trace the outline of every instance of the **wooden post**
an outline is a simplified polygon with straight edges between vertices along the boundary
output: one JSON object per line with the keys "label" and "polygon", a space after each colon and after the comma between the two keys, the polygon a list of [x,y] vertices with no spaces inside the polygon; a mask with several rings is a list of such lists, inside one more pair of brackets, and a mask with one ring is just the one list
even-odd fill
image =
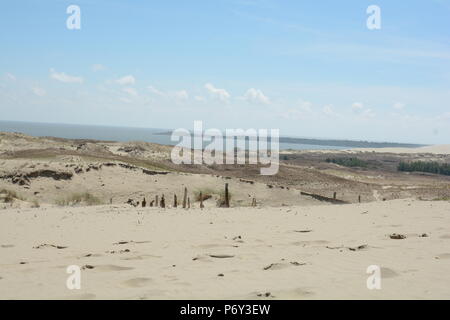
{"label": "wooden post", "polygon": [[256,198],[253,198],[252,203],[252,207],[256,207],[257,203],[256,205]]}
{"label": "wooden post", "polygon": [[203,196],[201,191],[200,194],[200,208],[203,209],[204,208],[203,201]]}
{"label": "wooden post", "polygon": [[151,201],[149,206],[151,207],[155,206],[154,205],[155,200],[153,200]]}
{"label": "wooden post", "polygon": [[177,197],[175,193],[174,196],[174,202],[173,207],[176,208],[177,208],[178,203],[177,202]]}
{"label": "wooden post", "polygon": [[358,202],[361,203],[361,195],[359,195],[358,198]]}
{"label": "wooden post", "polygon": [[337,195],[336,191],[335,193],[334,191],[333,198],[334,199],[336,199]]}
{"label": "wooden post", "polygon": [[191,205],[190,204],[190,199],[188,196],[188,208],[189,210]]}
{"label": "wooden post", "polygon": [[161,200],[160,204],[161,208],[165,208],[165,202],[164,193],[161,198]]}
{"label": "wooden post", "polygon": [[184,190],[183,201],[183,208],[186,209],[187,192],[187,189],[185,186]]}
{"label": "wooden post", "polygon": [[225,207],[228,208],[230,207],[229,202],[229,196],[228,183],[226,183],[225,186]]}
{"label": "wooden post", "polygon": [[155,197],[155,207],[159,207],[159,198],[157,194]]}
{"label": "wooden post", "polygon": [[146,207],[146,201],[145,196],[142,202],[142,207]]}

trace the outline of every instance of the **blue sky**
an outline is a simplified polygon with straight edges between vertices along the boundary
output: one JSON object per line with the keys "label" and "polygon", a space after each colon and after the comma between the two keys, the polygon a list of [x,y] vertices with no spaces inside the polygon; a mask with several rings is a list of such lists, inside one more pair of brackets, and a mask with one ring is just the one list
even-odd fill
{"label": "blue sky", "polygon": [[[42,1],[21,0],[2,2],[0,14],[0,120],[10,120],[170,128],[192,128],[194,120],[203,120],[205,128],[280,128],[281,134],[297,136],[428,143],[450,143],[450,0],[373,1],[357,0],[336,1],[328,0],[306,1],[260,0],[122,1],[116,0]],[[72,3],[81,8],[81,30],[70,30],[66,28],[67,8]],[[381,30],[370,30],[366,27],[367,9],[371,4],[381,7]]]}

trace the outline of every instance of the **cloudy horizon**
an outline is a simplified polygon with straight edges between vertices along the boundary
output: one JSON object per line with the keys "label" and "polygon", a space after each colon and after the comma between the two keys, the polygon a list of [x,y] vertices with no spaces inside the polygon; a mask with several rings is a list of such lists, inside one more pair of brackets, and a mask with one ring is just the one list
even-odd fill
{"label": "cloudy horizon", "polygon": [[[314,137],[376,141],[390,141],[426,144],[448,144],[450,133],[450,62],[449,26],[450,1],[411,1],[407,3],[375,2],[381,9],[381,30],[369,30],[366,25],[367,16],[366,9],[373,1],[349,1],[344,4],[325,0],[322,7],[296,1],[245,0],[178,2],[143,2],[127,3],[119,1],[27,1],[3,4],[0,22],[4,50],[0,54],[0,120],[159,128],[191,128],[194,120],[202,120],[207,128],[279,128],[282,136]],[[81,9],[81,30],[69,30],[66,26],[66,7],[76,3]]]}

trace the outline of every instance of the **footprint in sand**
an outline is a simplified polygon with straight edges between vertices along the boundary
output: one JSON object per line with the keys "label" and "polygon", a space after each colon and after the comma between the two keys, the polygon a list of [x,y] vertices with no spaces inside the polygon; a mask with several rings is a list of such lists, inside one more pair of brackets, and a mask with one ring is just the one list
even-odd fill
{"label": "footprint in sand", "polygon": [[273,263],[263,268],[263,270],[279,270],[284,269],[291,266],[302,266],[307,264],[305,263],[301,263],[294,261],[295,262],[285,263]]}
{"label": "footprint in sand", "polygon": [[136,288],[143,287],[152,284],[152,279],[143,277],[138,277],[140,278],[136,278],[130,279],[124,282],[125,285],[129,287]]}
{"label": "footprint in sand", "polygon": [[302,299],[307,298],[315,294],[314,292],[301,288],[296,288],[294,289],[285,291],[277,292],[277,296],[281,299],[290,299],[288,300],[295,299]]}
{"label": "footprint in sand", "polygon": [[67,247],[68,246],[64,246],[49,244],[43,244],[33,247],[33,249],[50,248],[62,249],[66,249]]}
{"label": "footprint in sand", "polygon": [[437,257],[436,255],[436,258],[441,259],[450,259],[450,253],[445,253],[441,254],[440,253]]}
{"label": "footprint in sand", "polygon": [[142,260],[150,258],[162,258],[162,256],[152,255],[136,255],[138,256],[124,257],[120,259],[123,260]]}
{"label": "footprint in sand", "polygon": [[121,271],[132,270],[135,268],[131,267],[127,267],[115,265],[100,265],[95,268],[101,271]]}
{"label": "footprint in sand", "polygon": [[312,245],[319,246],[329,244],[329,241],[323,240],[314,240],[312,241],[298,241],[291,243],[292,245],[297,246],[307,246]]}
{"label": "footprint in sand", "polygon": [[73,295],[65,297],[64,296],[64,300],[92,300],[96,298],[96,296],[95,294],[91,294],[87,293],[88,294],[83,294]]}
{"label": "footprint in sand", "polygon": [[228,244],[204,244],[202,245],[194,246],[192,247],[203,249],[208,249],[224,247],[234,247],[234,245]]}
{"label": "footprint in sand", "polygon": [[399,276],[399,274],[393,270],[389,268],[382,267],[381,270],[381,274],[382,278],[393,278]]}
{"label": "footprint in sand", "polygon": [[132,244],[132,243],[137,244],[142,244],[151,243],[151,241],[135,241],[131,240],[129,241],[121,241],[114,243],[113,244],[113,245],[117,245]]}
{"label": "footprint in sand", "polygon": [[87,257],[100,257],[104,255],[100,254],[92,254],[88,253],[90,254],[86,254],[82,256],[82,258]]}
{"label": "footprint in sand", "polygon": [[213,254],[209,255],[209,257],[214,258],[223,259],[234,258],[234,255],[222,254]]}
{"label": "footprint in sand", "polygon": [[90,265],[86,265],[82,267],[83,271],[85,269],[94,269],[102,271],[123,271],[135,269],[131,267],[126,267],[115,265],[102,265],[96,266]]}

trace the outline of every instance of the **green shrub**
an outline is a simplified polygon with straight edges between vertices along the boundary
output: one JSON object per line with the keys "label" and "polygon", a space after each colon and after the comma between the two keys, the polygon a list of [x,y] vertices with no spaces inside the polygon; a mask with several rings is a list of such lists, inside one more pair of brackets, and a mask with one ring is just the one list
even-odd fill
{"label": "green shrub", "polygon": [[398,171],[407,172],[423,172],[444,175],[450,175],[450,164],[445,163],[441,163],[433,161],[428,162],[422,161],[417,161],[413,162],[400,162],[398,166]]}
{"label": "green shrub", "polygon": [[25,200],[22,196],[19,195],[14,191],[6,189],[1,189],[0,192],[0,196],[3,200],[6,203],[10,203],[14,201],[14,199]]}
{"label": "green shrub", "polygon": [[85,193],[75,193],[69,196],[62,199],[57,200],[56,203],[57,204],[61,206],[65,206],[81,204],[85,204],[90,206],[103,204],[103,202],[98,198],[91,194],[87,192],[83,192]]}
{"label": "green shrub", "polygon": [[328,158],[327,157],[326,162],[330,163],[334,163],[342,166],[349,167],[367,167],[368,163],[365,161],[361,160],[357,158],[351,158],[353,157],[349,158]]}

